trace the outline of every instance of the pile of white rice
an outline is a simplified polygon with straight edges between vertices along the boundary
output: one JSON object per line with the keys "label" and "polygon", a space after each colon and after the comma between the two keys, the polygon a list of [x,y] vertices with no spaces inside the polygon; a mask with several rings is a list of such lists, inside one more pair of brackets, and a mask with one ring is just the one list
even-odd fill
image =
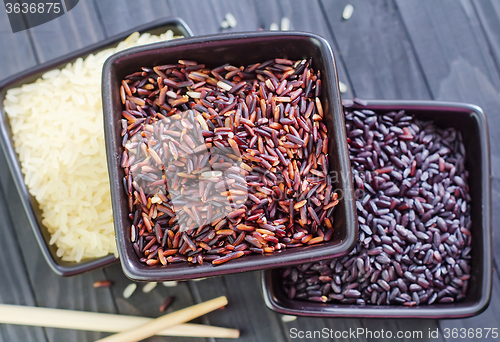
{"label": "pile of white rice", "polygon": [[109,181],[106,162],[101,97],[101,74],[104,61],[113,53],[131,47],[172,39],[174,33],[169,31],[159,36],[134,33],[116,47],[99,52],[84,59],[78,59],[61,70],[53,70],[46,73],[35,82],[8,91],[4,103],[5,111],[10,121],[15,149],[19,156],[21,167],[28,190],[36,198],[42,211],[43,223],[51,234],[50,244],[57,244],[57,255],[64,260],[78,262],[86,258],[95,258],[117,253],[114,236]]}

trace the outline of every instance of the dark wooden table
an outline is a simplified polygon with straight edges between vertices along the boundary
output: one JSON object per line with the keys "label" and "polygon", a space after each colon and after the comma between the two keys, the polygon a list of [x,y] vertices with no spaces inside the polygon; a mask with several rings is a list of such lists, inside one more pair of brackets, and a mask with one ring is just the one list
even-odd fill
{"label": "dark wooden table", "polygon": [[[426,341],[428,329],[440,329],[439,341],[444,341],[443,332],[445,328],[500,328],[500,285],[498,273],[500,258],[500,235],[496,223],[500,218],[500,145],[496,140],[500,135],[500,0],[448,0],[444,1],[372,0],[256,0],[252,1],[210,0],[201,1],[189,0],[82,0],[71,12],[53,21],[29,30],[12,34],[4,7],[0,4],[0,79],[155,19],[172,16],[182,17],[197,35],[221,32],[220,24],[227,12],[233,13],[238,22],[236,27],[224,31],[252,31],[260,28],[269,29],[271,23],[279,23],[282,17],[290,18],[291,29],[312,32],[322,35],[329,41],[336,57],[340,80],[348,89],[343,98],[403,99],[442,100],[468,102],[481,106],[488,117],[492,157],[493,242],[496,265],[491,303],[488,309],[477,317],[455,320],[420,320],[324,319],[300,317],[291,323],[284,323],[280,315],[266,309],[261,293],[259,271],[180,283],[175,287],[168,288],[160,285],[148,295],[139,290],[128,300],[123,299],[122,291],[130,282],[123,274],[118,264],[86,274],[70,278],[61,278],[52,273],[42,256],[29,227],[3,156],[0,153],[0,257],[0,302],[4,303],[158,317],[158,307],[166,296],[174,295],[177,299],[172,309],[177,309],[221,295],[227,295],[231,303],[228,308],[208,315],[197,322],[242,329],[241,341],[292,341],[288,329],[319,330],[324,327],[340,330],[363,327],[372,330],[410,331],[422,330]],[[0,341],[10,342],[49,341],[92,341],[105,335],[100,333],[6,325],[0,325]],[[94,289],[92,283],[102,279],[113,279],[116,285],[111,288]],[[354,14],[347,22],[340,17],[348,2],[354,5]],[[195,339],[154,337],[147,341],[187,341]]]}

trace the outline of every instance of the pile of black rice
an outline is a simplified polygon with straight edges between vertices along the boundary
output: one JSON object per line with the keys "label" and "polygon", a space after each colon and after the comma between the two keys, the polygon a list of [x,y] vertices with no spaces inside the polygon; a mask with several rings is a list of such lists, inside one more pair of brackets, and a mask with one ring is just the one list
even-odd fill
{"label": "pile of black rice", "polygon": [[471,200],[467,181],[469,172],[465,169],[465,149],[460,132],[453,128],[440,128],[432,123],[416,120],[409,112],[377,112],[367,109],[358,110],[346,108],[345,115],[350,156],[357,199],[356,203],[360,232],[356,247],[345,257],[281,269],[283,290],[292,299],[331,303],[414,306],[422,304],[449,303],[465,299],[470,275],[471,228],[470,207]]}

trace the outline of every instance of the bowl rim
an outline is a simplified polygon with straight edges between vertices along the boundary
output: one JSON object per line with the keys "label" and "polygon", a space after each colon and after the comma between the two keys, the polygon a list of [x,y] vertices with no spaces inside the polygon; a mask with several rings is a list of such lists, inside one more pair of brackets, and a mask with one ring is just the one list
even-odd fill
{"label": "bowl rim", "polygon": [[410,109],[414,107],[420,110],[443,110],[447,109],[465,111],[475,116],[478,124],[479,135],[478,139],[481,147],[481,176],[483,180],[482,191],[482,238],[483,256],[482,260],[484,272],[481,276],[482,285],[480,289],[482,296],[476,301],[467,305],[438,304],[440,305],[410,307],[394,306],[393,307],[368,305],[363,306],[335,304],[329,310],[313,309],[311,305],[316,306],[321,304],[304,301],[294,301],[298,307],[302,304],[301,308],[294,308],[283,305],[278,301],[274,293],[273,274],[276,270],[267,270],[262,273],[261,283],[264,300],[268,308],[279,313],[300,316],[329,317],[383,318],[418,318],[427,319],[431,318],[440,319],[463,318],[477,315],[485,311],[489,304],[491,297],[493,269],[491,210],[491,187],[490,146],[486,116],[480,107],[472,104],[455,102],[423,100],[361,100],[366,106],[359,106],[354,102],[354,108],[365,108],[373,110],[383,110]]}
{"label": "bowl rim", "polygon": [[[5,126],[5,122],[9,120],[3,110],[3,104],[0,103],[0,146],[3,151],[17,191],[20,197],[23,209],[44,258],[49,265],[53,272],[60,276],[66,277],[80,274],[109,265],[119,260],[112,254],[102,257],[94,259],[86,259],[78,263],[75,262],[70,265],[61,264],[61,258],[55,258],[50,251],[41,229],[45,229],[39,225],[30,200],[30,195],[24,182],[24,177],[11,139]],[[127,30],[90,45],[64,55],[47,61],[41,64],[15,74],[0,82],[0,93],[4,92],[13,85],[34,76],[56,68],[60,68],[80,57],[84,57],[97,51],[104,49],[121,41],[128,37],[131,33],[138,32],[143,33],[164,27],[174,27],[188,37],[193,35],[192,31],[182,19],[177,17],[167,17],[150,22]],[[0,99],[3,103],[3,98]]]}
{"label": "bowl rim", "polygon": [[[115,132],[113,130],[111,121],[113,110],[113,102],[112,97],[114,86],[111,81],[111,75],[117,63],[121,59],[138,53],[153,52],[174,47],[201,44],[205,45],[227,40],[233,41],[257,38],[271,38],[303,37],[313,39],[320,43],[320,48],[325,51],[322,56],[325,60],[325,74],[331,75],[332,91],[328,95],[332,101],[332,117],[338,122],[344,122],[339,90],[337,71],[332,51],[328,42],[322,37],[312,33],[296,31],[259,31],[255,32],[229,33],[191,37],[176,41],[163,42],[127,49],[110,56],[106,61],[103,68],[103,105],[105,128],[106,151],[108,158],[108,167],[110,179],[113,211],[113,217],[121,217],[121,210],[119,201],[120,195],[119,191],[124,191],[112,180],[119,178],[114,167],[116,161],[109,158],[116,153],[113,148]],[[183,280],[257,270],[300,263],[306,261],[319,260],[348,253],[355,245],[357,237],[357,224],[351,224],[352,228],[346,229],[345,239],[331,248],[333,252],[325,256],[324,252],[311,250],[303,253],[307,256],[293,255],[287,255],[285,261],[280,260],[279,252],[275,252],[255,263],[251,261],[240,262],[241,266],[235,266],[231,263],[224,264],[208,268],[204,265],[191,267],[187,266],[180,271],[164,268],[160,269],[142,270],[138,261],[132,259],[125,249],[124,233],[119,232],[122,226],[115,219],[115,235],[122,268],[126,276],[135,281],[150,281]],[[339,169],[345,176],[341,187],[345,190],[346,209],[346,227],[352,222],[357,222],[350,165],[348,164],[347,141],[345,137],[345,128],[335,133],[335,142],[339,150]],[[335,118],[335,113],[339,113],[339,117]]]}

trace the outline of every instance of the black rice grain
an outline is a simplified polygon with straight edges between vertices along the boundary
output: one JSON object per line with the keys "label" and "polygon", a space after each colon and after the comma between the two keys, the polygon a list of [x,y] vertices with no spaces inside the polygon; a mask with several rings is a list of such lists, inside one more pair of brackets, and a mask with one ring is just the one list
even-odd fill
{"label": "black rice grain", "polygon": [[[439,128],[431,122],[419,121],[403,111],[395,112],[375,112],[367,109],[353,110],[346,108],[345,115],[350,157],[357,199],[356,204],[360,229],[358,243],[349,255],[340,258],[311,263],[281,270],[284,288],[291,289],[296,299],[337,303],[412,306],[437,303],[452,303],[464,299],[470,277],[471,225],[468,173],[465,167],[465,150],[460,132],[453,128]],[[310,297],[305,289],[298,285],[306,282],[310,287],[320,283],[319,279],[326,276],[332,279],[328,288],[323,287],[322,296]]]}

